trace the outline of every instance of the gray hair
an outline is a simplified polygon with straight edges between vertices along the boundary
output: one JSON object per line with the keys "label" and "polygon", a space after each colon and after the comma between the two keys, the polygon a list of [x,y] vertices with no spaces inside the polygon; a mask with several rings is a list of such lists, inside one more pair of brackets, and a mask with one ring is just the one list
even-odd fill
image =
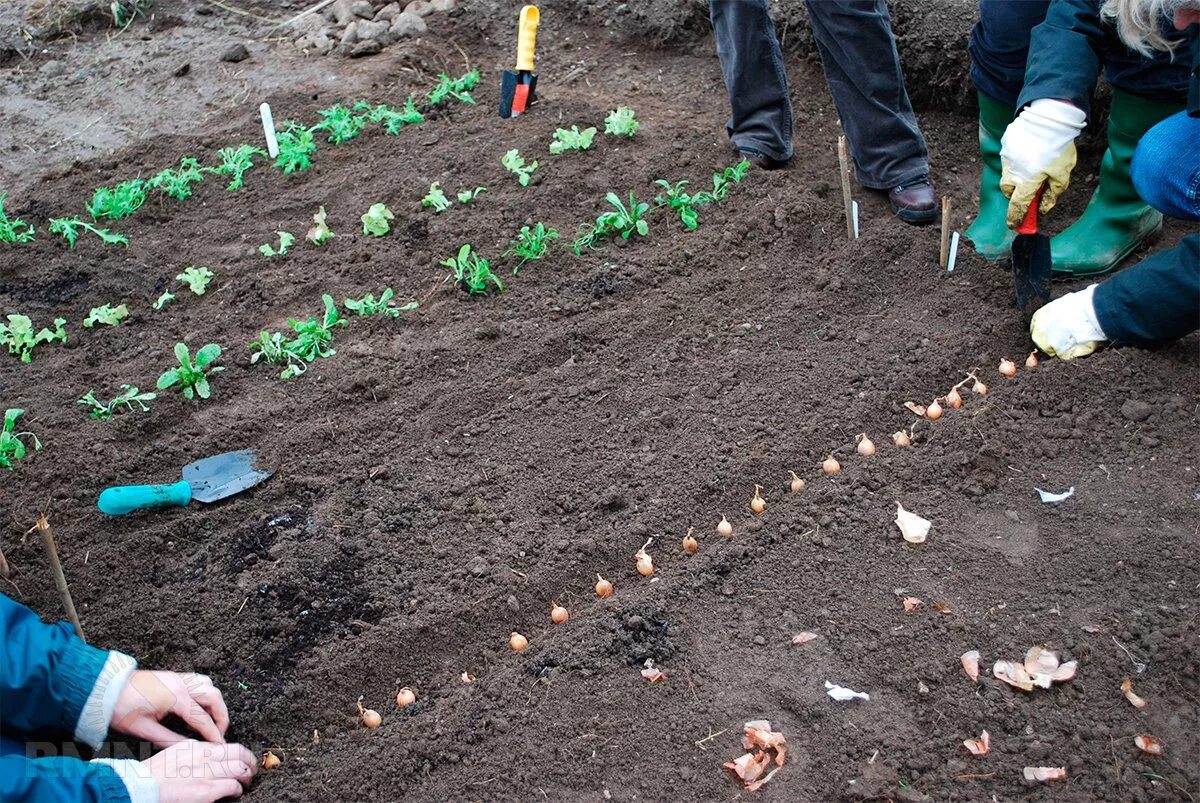
{"label": "gray hair", "polygon": [[1170,42],[1162,35],[1161,28],[1163,21],[1172,19],[1177,9],[1196,7],[1196,0],[1105,0],[1101,9],[1102,16],[1115,20],[1118,33],[1122,41],[1132,49],[1149,58],[1156,51],[1173,52],[1177,42]]}

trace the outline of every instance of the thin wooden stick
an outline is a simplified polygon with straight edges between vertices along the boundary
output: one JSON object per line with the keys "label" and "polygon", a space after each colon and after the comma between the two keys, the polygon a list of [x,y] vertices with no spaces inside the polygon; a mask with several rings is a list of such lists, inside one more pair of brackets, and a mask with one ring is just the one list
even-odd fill
{"label": "thin wooden stick", "polygon": [[951,210],[952,204],[950,196],[943,196],[942,201],[942,212],[941,231],[939,264],[942,269],[946,268],[948,264],[951,227]]}
{"label": "thin wooden stick", "polygon": [[47,548],[55,581],[68,617],[80,639],[86,641],[65,577],[59,558],[49,522],[45,514],[41,514],[35,526],[41,535]]}
{"label": "thin wooden stick", "polygon": [[840,168],[839,172],[841,184],[845,218],[846,218],[847,235],[850,240],[855,239],[853,215],[853,204],[851,196],[849,162],[845,138],[844,134],[838,138],[838,155]]}
{"label": "thin wooden stick", "polygon": [[11,571],[10,565],[6,559],[2,550],[0,550],[0,577],[7,579],[10,577]]}

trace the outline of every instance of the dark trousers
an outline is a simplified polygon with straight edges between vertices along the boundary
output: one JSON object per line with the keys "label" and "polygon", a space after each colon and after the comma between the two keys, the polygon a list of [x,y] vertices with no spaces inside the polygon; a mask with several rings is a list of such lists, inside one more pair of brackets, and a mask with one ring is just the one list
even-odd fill
{"label": "dark trousers", "polygon": [[[885,0],[808,0],[807,7],[828,85],[857,168],[858,182],[869,188],[888,189],[926,175],[929,171],[926,145],[918,127],[904,83]],[[733,113],[727,127],[733,143],[782,161],[792,156],[792,112],[782,54],[768,10],[768,0],[710,0],[710,11],[719,58]]]}

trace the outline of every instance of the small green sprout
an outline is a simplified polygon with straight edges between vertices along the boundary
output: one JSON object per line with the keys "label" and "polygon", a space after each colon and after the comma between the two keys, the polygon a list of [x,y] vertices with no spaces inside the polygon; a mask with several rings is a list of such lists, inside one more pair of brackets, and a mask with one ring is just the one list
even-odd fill
{"label": "small green sprout", "polygon": [[479,70],[474,70],[456,79],[452,79],[444,73],[439,73],[437,83],[427,96],[428,103],[435,106],[440,104],[448,98],[452,98],[466,104],[474,105],[475,101],[470,93],[480,81],[480,74]]}
{"label": "small green sprout", "polygon": [[329,227],[326,222],[327,214],[324,206],[320,206],[318,212],[314,214],[313,218],[314,224],[306,234],[306,240],[320,247],[336,236]]}
{"label": "small green sprout", "polygon": [[169,290],[162,293],[159,297],[152,305],[155,310],[162,310],[165,306],[167,304],[175,300],[175,295]]}
{"label": "small green sprout", "polygon": [[424,122],[424,115],[417,109],[414,99],[410,96],[401,110],[397,110],[385,104],[374,106],[364,101],[360,101],[355,105],[354,110],[361,113],[365,113],[365,119],[372,123],[381,124],[388,135],[397,135],[403,127]]}
{"label": "small green sprout", "polygon": [[60,234],[68,243],[70,248],[74,248],[81,231],[88,231],[98,236],[105,245],[121,245],[128,246],[128,238],[121,234],[97,227],[76,217],[69,218],[50,218],[49,223],[49,229],[51,233]]}
{"label": "small green sprout", "polygon": [[713,190],[709,196],[712,202],[719,203],[726,198],[732,185],[739,183],[746,177],[751,165],[749,160],[744,159],[736,165],[725,168],[722,172],[713,174]]}
{"label": "small green sprout", "polygon": [[645,237],[648,233],[648,222],[643,218],[649,210],[649,204],[637,202],[631,190],[628,208],[614,192],[606,193],[606,200],[616,209],[599,215],[594,224],[584,224],[577,233],[576,239],[572,244],[573,251],[579,256],[585,249],[596,248],[598,240],[618,234],[627,241],[634,233]]}
{"label": "small green sprout", "polygon": [[501,164],[510,172],[516,175],[520,186],[525,187],[531,183],[533,173],[538,167],[538,161],[534,160],[527,165],[524,158],[520,156],[518,149],[511,149],[502,157]]}
{"label": "small green sprout", "polygon": [[20,439],[25,438],[32,439],[34,451],[41,449],[41,441],[31,432],[19,432],[15,430],[16,422],[24,413],[24,409],[10,408],[5,411],[2,428],[0,428],[0,466],[14,471],[14,461],[25,458],[27,451],[26,444]]}
{"label": "small green sprout", "polygon": [[534,228],[523,226],[517,236],[511,241],[508,249],[504,252],[503,256],[516,256],[520,258],[520,262],[514,267],[512,272],[515,276],[526,262],[539,260],[547,253],[550,241],[560,238],[559,232],[552,228],[548,228],[539,221]]}
{"label": "small green sprout", "polygon": [[157,381],[157,390],[166,390],[178,385],[185,399],[190,400],[196,398],[207,399],[211,396],[210,377],[224,369],[219,366],[213,367],[213,363],[220,358],[222,350],[218,344],[208,344],[197,350],[194,361],[186,344],[181,342],[176,344],[174,351],[179,366],[164,372]]}
{"label": "small green sprout", "polygon": [[312,131],[322,131],[328,133],[328,141],[335,144],[340,144],[351,140],[357,137],[368,122],[368,115],[356,115],[348,108],[338,103],[327,109],[318,110],[318,115],[323,119],[313,127]]}
{"label": "small green sprout", "polygon": [[457,192],[457,198],[460,204],[469,204],[482,193],[487,191],[487,187],[477,187],[473,189],[465,189]]}
{"label": "small green sprout", "polygon": [[677,182],[674,186],[664,179],[658,179],[655,183],[662,187],[665,192],[655,197],[655,202],[658,207],[669,207],[675,211],[686,229],[694,230],[700,225],[696,207],[710,202],[711,198],[707,193],[698,193],[694,195],[687,193],[685,189],[689,182],[685,180]]}
{"label": "small green sprout", "polygon": [[452,204],[440,187],[438,181],[431,184],[428,192],[421,200],[422,207],[432,207],[435,213],[439,213],[447,209],[451,208]]}
{"label": "small green sprout", "polygon": [[94,220],[103,219],[120,219],[131,215],[144,204],[146,197],[145,189],[146,183],[140,179],[132,179],[120,183],[112,187],[100,187],[95,190],[91,201],[86,208]]}
{"label": "small green sprout", "polygon": [[597,131],[595,127],[589,127],[580,132],[578,125],[573,125],[570,130],[560,128],[555,131],[554,138],[549,147],[549,153],[557,155],[566,151],[580,151],[590,149]]}
{"label": "small green sprout", "polygon": [[35,334],[31,318],[20,314],[8,314],[7,318],[8,324],[0,323],[0,346],[6,346],[10,354],[18,357],[22,363],[31,363],[33,348],[42,343],[67,343],[66,320],[58,317],[54,321],[54,329],[43,328]]}
{"label": "small green sprout", "polygon": [[244,144],[235,147],[226,147],[218,150],[217,155],[221,160],[221,164],[212,168],[204,168],[205,171],[218,175],[226,175],[231,177],[230,182],[226,187],[226,191],[235,191],[244,186],[244,174],[253,167],[253,156],[267,157],[268,153],[260,148]]}
{"label": "small green sprout", "polygon": [[391,210],[383,203],[375,203],[361,217],[364,234],[376,237],[381,237],[387,234],[391,228],[391,222],[395,216]]}
{"label": "small green sprout", "polygon": [[179,169],[167,168],[146,181],[146,187],[154,188],[177,200],[187,200],[193,193],[192,185],[203,181],[204,177],[198,160],[192,157],[182,157]]}
{"label": "small green sprout", "polygon": [[369,293],[358,299],[346,298],[343,304],[346,308],[360,317],[366,317],[381,314],[387,317],[398,318],[402,312],[417,309],[419,304],[416,300],[412,301],[400,307],[396,307],[392,301],[394,294],[392,288],[386,288],[376,301],[374,294]]}
{"label": "small green sprout", "polygon": [[34,227],[23,220],[15,217],[11,218],[5,213],[5,202],[8,194],[0,193],[0,242],[11,243],[23,243],[34,240],[35,231]]}
{"label": "small green sprout", "polygon": [[129,314],[128,306],[124,304],[114,307],[106,303],[98,307],[92,308],[89,315],[83,322],[84,328],[93,328],[97,323],[117,327]]}
{"label": "small green sprout", "polygon": [[610,135],[634,137],[641,124],[635,118],[633,109],[628,107],[618,107],[606,116],[604,133]]}
{"label": "small green sprout", "polygon": [[489,290],[489,285],[494,285],[498,291],[503,291],[503,285],[497,276],[491,271],[489,261],[473,253],[471,244],[464,244],[459,250],[456,256],[442,261],[440,264],[450,269],[452,275],[457,285],[469,294],[486,294]]}
{"label": "small green sprout", "polygon": [[91,389],[76,403],[90,407],[89,414],[91,418],[101,420],[108,420],[123,407],[130,411],[134,411],[135,405],[143,412],[150,412],[149,402],[157,398],[157,394],[149,392],[143,393],[137,387],[122,383],[122,392],[106,403],[98,401]]}
{"label": "small green sprout", "polygon": [[270,257],[286,255],[295,241],[295,237],[290,232],[284,231],[277,231],[278,241],[278,248],[274,248],[269,244],[264,244],[259,246],[259,251],[265,256]]}
{"label": "small green sprout", "polygon": [[262,330],[258,340],[251,342],[248,347],[252,351],[251,364],[256,364],[261,360],[271,364],[287,363],[279,378],[286,379],[303,374],[307,367],[304,360],[290,352],[287,347],[291,344],[280,332],[270,333]]}
{"label": "small green sprout", "polygon": [[312,157],[316,150],[316,144],[313,131],[293,121],[284,121],[284,131],[277,132],[278,155],[275,161],[275,166],[283,170],[285,174],[308,169],[312,164]]}
{"label": "small green sprout", "polygon": [[208,267],[198,267],[192,266],[185,269],[179,274],[175,278],[187,285],[192,292],[197,295],[204,295],[215,274]]}
{"label": "small green sprout", "polygon": [[342,319],[331,296],[325,293],[322,297],[324,312],[320,320],[312,317],[302,322],[289,318],[289,325],[298,336],[288,346],[289,352],[310,363],[318,357],[329,357],[336,353],[330,346],[333,336],[333,329],[338,326],[347,326],[346,321]]}

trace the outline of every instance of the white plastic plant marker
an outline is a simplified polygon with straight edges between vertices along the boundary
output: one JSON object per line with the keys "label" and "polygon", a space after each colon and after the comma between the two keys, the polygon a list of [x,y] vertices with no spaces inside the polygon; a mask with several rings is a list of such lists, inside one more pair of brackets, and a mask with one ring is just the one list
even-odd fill
{"label": "white plastic plant marker", "polygon": [[859,235],[859,205],[857,201],[851,201],[852,217],[853,230],[855,239],[858,239]]}
{"label": "white plastic plant marker", "polygon": [[269,156],[273,159],[278,156],[279,151],[275,127],[271,110],[269,104],[264,102],[260,106],[260,114]]}
{"label": "white plastic plant marker", "polygon": [[956,259],[960,236],[958,232],[956,231],[952,233],[948,259],[947,262],[947,272],[953,272],[956,264]]}
{"label": "white plastic plant marker", "polygon": [[1042,503],[1058,503],[1074,495],[1075,487],[1071,486],[1067,491],[1060,493],[1052,493],[1035,487]]}
{"label": "white plastic plant marker", "polygon": [[839,702],[844,702],[859,699],[866,701],[870,700],[869,693],[855,691],[827,681],[824,683],[828,696]]}

